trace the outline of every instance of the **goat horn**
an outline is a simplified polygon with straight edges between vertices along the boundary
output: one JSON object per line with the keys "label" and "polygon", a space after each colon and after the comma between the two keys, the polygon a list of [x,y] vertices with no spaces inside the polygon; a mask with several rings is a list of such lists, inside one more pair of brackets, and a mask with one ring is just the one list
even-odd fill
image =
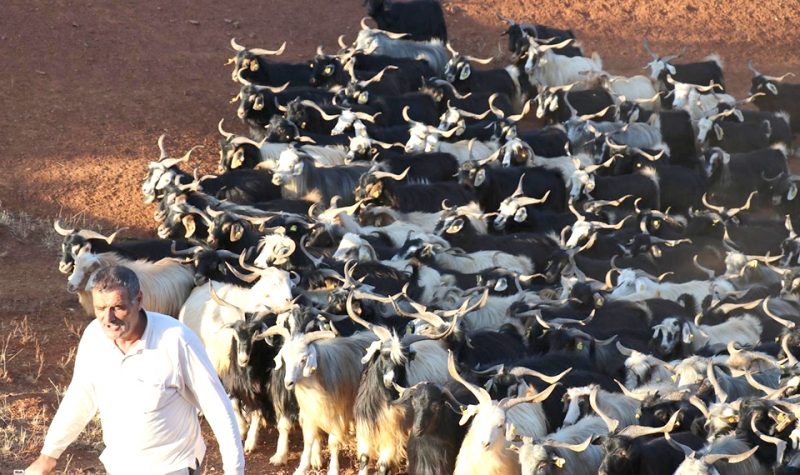
{"label": "goat horn", "polygon": [[724,460],[731,464],[739,463],[744,461],[751,457],[755,452],[759,450],[759,446],[756,446],[751,449],[743,453],[737,455],[725,454],[710,454],[702,456],[702,461],[709,465],[712,465],[719,461]]}
{"label": "goat horn", "polygon": [[788,343],[789,335],[787,334],[782,338],[781,343],[781,347],[786,354],[787,359],[790,366],[794,367],[797,365],[798,361],[789,348]]}
{"label": "goat horn", "polygon": [[707,198],[707,194],[704,193],[702,197],[702,203],[709,209],[718,213],[720,213],[724,212],[725,208],[723,207],[713,206],[708,203]]}
{"label": "goat horn", "polygon": [[232,48],[238,52],[240,51],[244,51],[246,49],[245,47],[240,45],[236,42],[235,38],[231,38],[231,39],[230,43]]}
{"label": "goat horn", "polygon": [[658,55],[651,50],[649,46],[646,36],[644,37],[643,38],[643,46],[646,52],[647,52],[652,56],[653,60],[657,60],[659,59]]}
{"label": "goat horn", "polygon": [[398,181],[404,180],[407,176],[410,170],[410,167],[407,167],[403,173],[398,175],[388,172],[376,171],[372,172],[373,176],[377,179],[382,179],[386,178]]}
{"label": "goat horn", "polygon": [[714,278],[716,274],[715,271],[714,271],[699,264],[698,259],[698,255],[693,256],[693,262],[696,267],[707,274],[710,279]]}
{"label": "goat horn", "polygon": [[503,17],[500,13],[499,9],[496,9],[496,17],[500,20],[505,22],[512,26],[516,25],[516,22],[512,19],[505,17]]}
{"label": "goat horn", "polygon": [[625,428],[618,435],[634,438],[661,433],[667,433],[672,432],[677,422],[677,420],[680,414],[680,410],[675,412],[664,426],[655,428],[651,427],[646,427],[638,425],[632,425]]}
{"label": "goat horn", "polygon": [[648,396],[648,394],[638,394],[634,393],[628,389],[625,385],[615,379],[616,384],[620,387],[623,394],[628,398],[640,401],[644,401]]}
{"label": "goat horn", "polygon": [[761,74],[754,68],[752,59],[749,61],[748,62],[748,68],[753,72],[755,76],[760,76]]}
{"label": "goat horn", "polygon": [[494,57],[486,58],[488,59],[483,59],[466,55],[463,57],[469,61],[471,61],[476,62],[483,65],[486,65],[490,63],[494,60]]}
{"label": "goat horn", "polygon": [[355,314],[352,303],[354,296],[354,292],[350,292],[347,298],[346,307],[348,315],[352,320],[368,329],[377,335],[380,341],[388,341],[392,335],[388,329],[382,326],[374,325],[362,319]]}
{"label": "goat horn", "polygon": [[589,399],[591,408],[600,416],[607,426],[610,432],[614,432],[619,425],[619,421],[611,418],[601,411],[597,403],[598,386],[594,386],[590,394]]}
{"label": "goat horn", "polygon": [[711,383],[715,393],[719,402],[724,403],[727,401],[728,397],[727,393],[723,390],[717,379],[715,372],[715,369],[711,360],[709,360],[707,367],[707,373],[710,384]]}
{"label": "goat horn", "polygon": [[250,52],[256,55],[281,55],[285,50],[287,42],[284,42],[279,48],[278,50],[254,49],[250,49]]}
{"label": "goat horn", "polygon": [[224,118],[219,121],[218,126],[218,130],[221,135],[227,139],[229,139],[235,134],[231,133],[225,132],[222,127],[223,121],[224,123]]}
{"label": "goat horn", "polygon": [[222,299],[217,295],[213,286],[213,283],[210,279],[208,283],[210,295],[212,298],[218,305],[228,307],[234,310],[243,318],[245,313],[238,307]]}
{"label": "goat horn", "polygon": [[570,444],[550,439],[544,441],[542,445],[549,447],[558,448],[564,448],[578,453],[583,452],[588,448],[592,441],[594,437],[590,436],[583,443],[579,444]]}
{"label": "goat horn", "polygon": [[163,134],[159,137],[158,141],[158,145],[160,152],[160,156],[159,161],[160,161],[167,158],[168,154],[165,149],[164,144],[164,140],[167,135],[168,134]]}
{"label": "goat horn", "polygon": [[753,191],[749,196],[744,206],[743,206],[739,208],[732,208],[728,213],[728,217],[732,217],[739,213],[740,212],[749,209],[751,204],[751,201],[754,195],[758,193],[757,191]]}
{"label": "goat horn", "polygon": [[330,121],[338,118],[341,114],[330,115],[320,108],[317,104],[312,101],[308,100],[301,100],[299,104],[315,109],[325,121]]}
{"label": "goat horn", "polygon": [[757,429],[756,422],[757,414],[753,412],[751,419],[751,428],[753,431],[762,441],[776,445],[776,460],[778,465],[781,465],[787,445],[787,443],[781,439],[776,437],[767,436]]}
{"label": "goat horn", "polygon": [[[66,236],[74,232],[75,231],[74,227],[73,229],[67,229],[62,226],[62,223],[60,219],[56,219],[54,222],[54,228],[57,233],[62,236]],[[788,215],[787,217],[787,222],[788,220]]]}
{"label": "goat horn", "polygon": [[532,369],[525,367],[520,366],[513,368],[509,373],[516,376],[532,376],[537,378],[549,384],[553,385],[559,382],[564,376],[572,371],[572,368],[569,368],[563,372],[557,375],[553,376],[548,376],[541,373]]}
{"label": "goat horn", "polygon": [[528,395],[521,397],[511,399],[505,398],[498,403],[498,406],[503,408],[504,410],[508,410],[519,404],[526,403],[540,403],[548,398],[557,386],[557,384],[552,384],[542,392],[532,395]]}
{"label": "goat horn", "polygon": [[491,396],[485,390],[466,381],[456,370],[453,352],[448,349],[448,370],[452,378],[467,388],[477,399],[480,405],[490,405],[492,402]]}

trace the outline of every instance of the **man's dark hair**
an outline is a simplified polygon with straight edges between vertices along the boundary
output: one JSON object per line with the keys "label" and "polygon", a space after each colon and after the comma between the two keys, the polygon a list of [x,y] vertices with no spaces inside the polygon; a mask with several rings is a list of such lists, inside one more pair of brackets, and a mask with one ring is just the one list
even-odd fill
{"label": "man's dark hair", "polygon": [[125,288],[131,301],[136,298],[140,290],[140,283],[136,274],[128,268],[123,266],[110,266],[99,269],[94,275],[91,282],[91,287],[92,291],[106,292],[112,289],[119,287]]}

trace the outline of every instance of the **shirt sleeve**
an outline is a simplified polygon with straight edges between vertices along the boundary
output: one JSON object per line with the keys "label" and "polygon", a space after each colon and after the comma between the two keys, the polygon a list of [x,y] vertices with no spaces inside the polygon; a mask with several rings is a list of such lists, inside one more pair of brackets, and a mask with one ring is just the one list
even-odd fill
{"label": "shirt sleeve", "polygon": [[219,445],[223,463],[223,471],[225,475],[244,475],[244,454],[242,446],[241,437],[230,400],[213,367],[202,344],[197,338],[192,335],[184,343],[181,358],[181,367],[186,395],[190,401],[197,405],[210,425]]}
{"label": "shirt sleeve", "polygon": [[91,366],[92,359],[91,350],[91,326],[87,328],[78,346],[72,380],[60,404],[46,435],[41,453],[54,458],[59,458],[64,451],[78,436],[97,413],[97,401],[95,389],[89,377],[92,371]]}

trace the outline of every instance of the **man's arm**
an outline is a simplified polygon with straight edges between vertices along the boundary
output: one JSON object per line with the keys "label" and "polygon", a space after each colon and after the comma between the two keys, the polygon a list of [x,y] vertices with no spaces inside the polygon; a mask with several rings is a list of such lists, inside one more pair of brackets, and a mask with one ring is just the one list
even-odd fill
{"label": "man's arm", "polygon": [[89,377],[91,373],[91,352],[84,333],[77,350],[72,380],[61,402],[48,430],[40,456],[26,471],[26,475],[31,474],[50,473],[55,467],[57,460],[67,447],[74,441],[96,414],[97,406],[94,388]]}
{"label": "man's arm", "polygon": [[244,475],[244,456],[240,434],[231,403],[212,365],[202,344],[195,336],[186,340],[182,349],[181,366],[186,391],[193,397],[212,429],[220,447],[223,463],[223,470],[225,475]]}

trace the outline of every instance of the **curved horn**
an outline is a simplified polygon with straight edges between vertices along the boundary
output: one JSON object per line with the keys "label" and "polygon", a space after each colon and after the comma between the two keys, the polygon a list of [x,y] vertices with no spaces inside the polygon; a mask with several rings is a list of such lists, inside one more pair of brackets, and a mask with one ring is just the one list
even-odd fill
{"label": "curved horn", "polygon": [[494,57],[486,58],[488,59],[483,59],[466,55],[462,56],[469,61],[474,62],[476,62],[483,65],[486,65],[490,63],[494,60]]}
{"label": "curved horn", "polygon": [[798,362],[797,358],[793,354],[790,350],[788,343],[789,335],[787,334],[782,338],[781,343],[781,347],[785,353],[789,364],[792,368],[796,367]]}
{"label": "curved horn", "polygon": [[763,300],[762,305],[762,309],[767,316],[780,323],[786,327],[791,329],[795,327],[795,322],[781,318],[776,315],[769,310],[768,303],[770,297],[768,297]]}
{"label": "curved horn", "polygon": [[787,446],[787,443],[781,439],[776,437],[767,436],[757,429],[756,422],[757,414],[753,412],[751,420],[751,429],[762,441],[776,445],[776,460],[778,465],[782,464],[783,457]]}
{"label": "curved horn", "polygon": [[709,278],[709,279],[713,279],[716,275],[715,271],[714,271],[699,264],[698,259],[698,255],[693,256],[693,262],[696,267],[707,274]]}
{"label": "curved horn", "polygon": [[689,398],[689,403],[700,411],[706,419],[710,418],[710,413],[707,407],[704,402],[695,395],[694,395]]}
{"label": "curved horn", "polygon": [[219,121],[218,126],[218,130],[221,135],[227,139],[229,139],[234,135],[233,133],[229,133],[223,130],[222,125],[224,121],[224,118]]}
{"label": "curved horn", "polygon": [[466,381],[456,370],[453,352],[448,349],[448,370],[452,378],[467,388],[477,399],[480,405],[490,405],[492,402],[491,396],[485,390]]}
{"label": "curved horn", "polygon": [[686,457],[693,458],[695,453],[691,448],[676,441],[670,437],[669,433],[665,433],[665,437],[669,444],[675,449],[684,453]]}
{"label": "curved horn", "polygon": [[648,43],[646,36],[644,37],[643,38],[643,46],[646,52],[647,52],[652,56],[653,60],[657,60],[659,59],[658,55],[651,50]]}
{"label": "curved horn", "polygon": [[510,115],[507,119],[513,122],[519,122],[523,118],[530,112],[531,106],[531,101],[526,101],[526,102],[520,114],[514,115]]}
{"label": "curved horn", "polygon": [[732,464],[739,463],[744,461],[751,457],[759,448],[759,446],[756,446],[751,449],[743,453],[737,455],[723,454],[711,454],[705,455],[700,459],[707,464],[711,465],[721,460],[727,461],[727,463]]}
{"label": "curved horn", "polygon": [[625,428],[620,431],[619,435],[635,438],[650,435],[661,433],[667,433],[672,432],[677,422],[677,420],[680,414],[680,410],[677,410],[664,426],[655,428],[651,427],[646,427],[638,425],[632,425]]}
{"label": "curved horn", "polygon": [[362,17],[360,24],[362,30],[369,30],[370,28],[366,23],[366,21],[370,18],[368,17]]}
{"label": "curved horn", "polygon": [[553,385],[559,382],[564,376],[572,371],[572,368],[569,368],[563,372],[557,375],[553,376],[548,376],[529,368],[521,366],[517,366],[510,370],[509,374],[517,376],[532,376],[537,378],[549,384]]}
{"label": "curved horn", "polygon": [[320,108],[317,104],[312,101],[308,100],[301,100],[299,104],[315,109],[325,121],[331,121],[339,118],[341,114],[330,115]]}
{"label": "curved horn", "polygon": [[614,432],[619,425],[619,421],[611,418],[601,411],[598,406],[597,403],[598,386],[594,386],[590,394],[589,399],[590,405],[597,415],[600,416],[607,426],[610,432]]}
{"label": "curved horn", "polygon": [[707,195],[705,192],[702,197],[702,203],[709,209],[718,213],[723,213],[725,209],[724,207],[713,206],[708,203],[707,199]]}
{"label": "curved horn", "polygon": [[246,49],[245,47],[238,44],[235,40],[235,38],[231,38],[231,39],[230,43],[232,48],[238,52],[240,51],[244,51]]}
{"label": "curved horn", "polygon": [[617,341],[616,346],[618,350],[622,355],[626,356],[630,356],[633,354],[634,350],[625,347],[621,342]]}
{"label": "curved horn", "polygon": [[755,76],[761,76],[761,73],[760,73],[754,68],[752,59],[749,61],[748,62],[748,68],[753,72]]}
{"label": "curved horn", "polygon": [[715,394],[719,402],[723,403],[727,401],[728,397],[727,393],[723,390],[716,377],[715,371],[713,363],[710,359],[707,366],[707,373],[709,381],[714,389]]}
{"label": "curved horn", "polygon": [[347,298],[346,304],[346,308],[348,315],[352,320],[368,329],[377,335],[380,341],[387,341],[391,339],[392,334],[387,328],[367,322],[356,315],[352,303],[354,296],[354,292],[350,292]]}
{"label": "curved horn", "polygon": [[285,51],[286,43],[285,41],[277,50],[257,49],[249,49],[250,52],[256,55],[281,55]]}
{"label": "curved horn", "polygon": [[371,174],[377,179],[381,179],[388,178],[396,181],[400,181],[405,179],[410,171],[410,167],[407,167],[404,172],[398,175],[389,172],[375,171]]}
{"label": "curved horn", "polygon": [[595,436],[589,436],[583,443],[579,444],[570,444],[550,439],[543,442],[542,445],[555,448],[564,448],[578,453],[583,452],[587,449],[592,442]]}
{"label": "curved horn", "polygon": [[213,281],[209,280],[208,285],[211,298],[219,305],[224,306],[235,310],[243,319],[245,314],[242,309],[220,298],[216,293],[213,286]]}
{"label": "curved horn", "polygon": [[164,144],[164,140],[167,135],[166,133],[160,136],[158,140],[158,145],[160,152],[160,156],[159,161],[160,161],[167,158],[168,154],[165,149]]}
{"label": "curved horn", "polygon": [[496,17],[500,20],[505,22],[512,26],[516,25],[516,22],[512,19],[504,17],[501,15],[499,9],[496,9]]}
{"label": "curved horn", "polygon": [[739,208],[734,208],[730,209],[727,213],[728,217],[732,217],[741,212],[750,208],[752,197],[758,193],[757,191],[753,191],[749,196],[744,206],[743,206]]}
{"label": "curved horn", "polygon": [[[57,233],[62,236],[66,236],[74,232],[75,231],[74,227],[73,229],[67,229],[62,226],[61,221],[60,219],[56,219],[54,222],[54,228]],[[787,221],[791,224],[789,220],[788,215],[787,216]]]}
{"label": "curved horn", "polygon": [[628,397],[628,398],[643,402],[648,396],[648,394],[637,394],[632,392],[623,384],[615,379],[616,383],[620,388],[624,396]]}

